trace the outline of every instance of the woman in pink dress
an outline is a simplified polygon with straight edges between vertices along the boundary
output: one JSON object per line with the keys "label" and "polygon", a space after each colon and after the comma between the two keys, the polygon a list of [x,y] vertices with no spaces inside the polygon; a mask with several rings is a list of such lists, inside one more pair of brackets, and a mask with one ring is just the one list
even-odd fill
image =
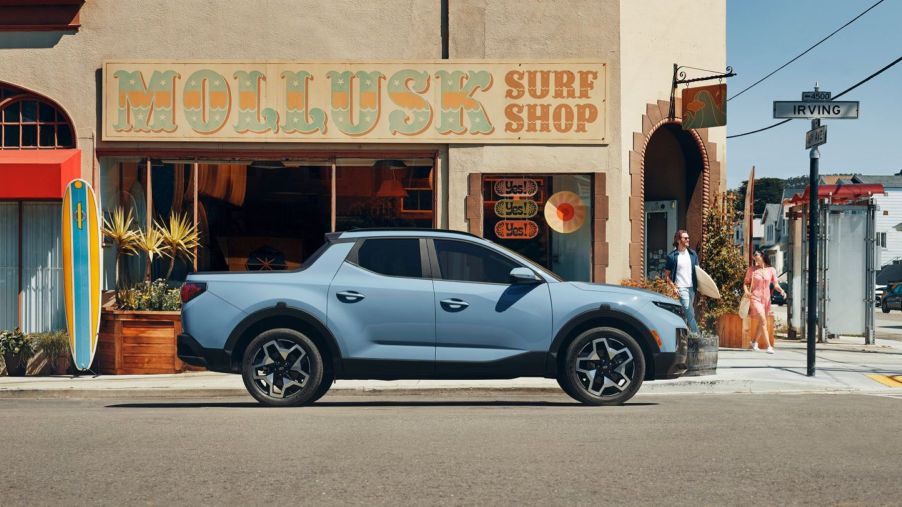
{"label": "woman in pink dress", "polygon": [[767,327],[767,317],[770,313],[771,297],[771,286],[785,297],[785,291],[780,287],[775,269],[771,267],[767,259],[760,251],[756,251],[753,257],[753,266],[749,268],[745,276],[745,283],[744,287],[745,293],[749,298],[749,317],[757,317],[757,329],[750,330],[754,338],[752,345],[752,350],[759,350],[758,341],[759,334],[763,334],[768,353],[774,353],[774,349],[770,344]]}

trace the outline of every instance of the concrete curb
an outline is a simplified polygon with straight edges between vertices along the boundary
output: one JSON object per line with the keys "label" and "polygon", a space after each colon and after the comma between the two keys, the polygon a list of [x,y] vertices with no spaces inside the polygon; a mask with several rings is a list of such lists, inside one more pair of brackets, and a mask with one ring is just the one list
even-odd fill
{"label": "concrete curb", "polygon": [[[225,388],[89,388],[35,389],[20,388],[0,389],[0,399],[106,399],[141,398],[164,399],[242,397],[253,400],[245,389]],[[761,394],[817,394],[861,393],[865,390],[848,387],[828,386],[813,387],[809,385],[739,379],[712,379],[703,381],[659,383],[647,381],[636,395]],[[396,396],[464,397],[468,396],[565,395],[559,387],[533,386],[490,387],[408,386],[401,385],[396,387],[388,386],[335,386],[329,393],[344,396],[377,396],[381,394]]]}

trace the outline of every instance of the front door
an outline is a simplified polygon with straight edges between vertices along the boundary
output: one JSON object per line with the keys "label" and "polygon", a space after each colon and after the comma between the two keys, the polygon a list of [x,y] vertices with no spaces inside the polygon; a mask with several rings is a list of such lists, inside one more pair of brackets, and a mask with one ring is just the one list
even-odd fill
{"label": "front door", "polygon": [[440,377],[488,377],[505,378],[543,374],[545,356],[551,340],[552,327],[550,293],[547,283],[525,284],[510,284],[509,271],[522,265],[492,249],[468,241],[435,239],[433,243],[434,262],[438,264],[438,273],[434,273],[434,298],[436,321],[436,375]]}
{"label": "front door", "polygon": [[421,247],[426,241],[415,238],[371,238],[362,241],[354,247],[332,281],[329,292],[328,309],[329,326],[346,349],[344,363],[350,376],[377,378],[396,378],[429,376],[433,373],[435,350],[435,312],[433,308],[433,281],[424,276]]}
{"label": "front door", "polygon": [[677,214],[677,200],[666,200],[662,201],[645,201],[645,254],[646,278],[650,280],[663,276],[667,254],[672,248],[672,242],[676,232]]}

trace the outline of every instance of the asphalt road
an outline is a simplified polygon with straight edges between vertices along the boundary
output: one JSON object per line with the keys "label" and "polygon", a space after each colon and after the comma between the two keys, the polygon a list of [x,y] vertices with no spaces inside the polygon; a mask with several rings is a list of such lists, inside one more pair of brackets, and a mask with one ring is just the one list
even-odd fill
{"label": "asphalt road", "polygon": [[415,396],[391,397],[381,393],[341,397],[329,395],[313,408],[265,409],[245,398],[161,402],[157,400],[0,400],[0,501],[3,505],[264,504],[490,504],[660,504],[680,505],[765,504],[898,504],[902,491],[898,470],[902,451],[902,398],[855,395],[640,395],[624,407],[590,408],[576,405],[563,396],[528,396],[500,393],[492,397],[444,398]]}

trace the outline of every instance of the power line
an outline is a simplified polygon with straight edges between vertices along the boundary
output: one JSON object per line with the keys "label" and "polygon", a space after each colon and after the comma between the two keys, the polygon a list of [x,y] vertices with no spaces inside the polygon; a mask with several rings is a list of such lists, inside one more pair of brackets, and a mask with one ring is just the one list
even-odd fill
{"label": "power line", "polygon": [[[832,101],[848,93],[892,67],[902,61],[902,55],[900,57],[862,80],[831,98]],[[745,136],[771,129],[791,121],[791,119],[787,119],[760,129],[739,134],[726,136],[727,139]]]}
{"label": "power line", "polygon": [[803,52],[768,74],[743,90],[728,98],[727,101],[734,99],[760,83],[800,58],[824,42],[843,29],[851,24],[885,0],[880,0],[840,27]]}

